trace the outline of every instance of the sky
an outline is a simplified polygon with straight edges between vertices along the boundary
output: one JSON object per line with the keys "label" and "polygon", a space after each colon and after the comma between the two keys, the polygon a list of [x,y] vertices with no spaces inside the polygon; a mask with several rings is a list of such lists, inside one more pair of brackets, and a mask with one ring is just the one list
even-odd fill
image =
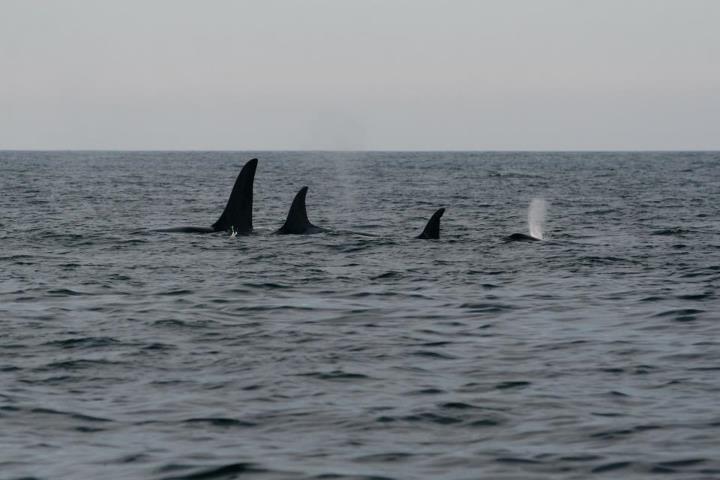
{"label": "sky", "polygon": [[0,0],[0,149],[241,150],[720,150],[720,0],[67,0]]}

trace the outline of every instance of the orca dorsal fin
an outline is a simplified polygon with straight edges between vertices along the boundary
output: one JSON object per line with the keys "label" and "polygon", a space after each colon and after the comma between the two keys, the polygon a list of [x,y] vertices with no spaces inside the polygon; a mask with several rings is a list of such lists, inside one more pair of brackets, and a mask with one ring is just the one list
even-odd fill
{"label": "orca dorsal fin", "polygon": [[236,180],[226,206],[219,219],[212,226],[213,231],[225,231],[232,230],[237,233],[244,234],[249,234],[252,230],[253,184],[258,160],[255,158],[248,161],[243,167]]}
{"label": "orca dorsal fin", "polygon": [[416,238],[421,239],[439,239],[440,233],[440,220],[443,215],[445,211],[445,208],[440,208],[432,215],[425,227],[422,233]]}
{"label": "orca dorsal fin", "polygon": [[308,190],[308,186],[303,186],[295,197],[290,208],[285,224],[279,229],[277,233],[282,234],[302,234],[314,229],[318,229],[308,220],[306,209],[306,195]]}

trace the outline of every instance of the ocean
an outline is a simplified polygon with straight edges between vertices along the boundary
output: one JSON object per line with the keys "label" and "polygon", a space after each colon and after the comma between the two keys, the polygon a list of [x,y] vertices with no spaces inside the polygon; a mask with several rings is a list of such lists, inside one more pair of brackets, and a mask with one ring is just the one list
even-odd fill
{"label": "ocean", "polygon": [[[524,479],[649,478],[720,479],[720,153],[386,152],[5,152],[0,153],[0,478],[5,479],[422,479]],[[220,215],[242,164],[257,156],[253,235],[163,233],[156,230],[183,225],[210,226]],[[309,221],[331,231],[307,236],[272,235],[283,223],[294,194],[306,184]],[[547,208],[542,242],[505,242],[511,233],[528,233],[528,204],[542,200]],[[445,207],[440,240],[415,240],[432,212]]]}

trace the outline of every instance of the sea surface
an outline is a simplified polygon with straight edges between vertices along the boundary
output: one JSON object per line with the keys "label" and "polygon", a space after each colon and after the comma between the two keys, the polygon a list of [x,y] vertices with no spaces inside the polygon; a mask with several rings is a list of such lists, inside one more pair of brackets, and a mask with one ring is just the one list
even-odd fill
{"label": "sea surface", "polygon": [[[176,152],[5,152],[0,152],[0,479],[213,479],[532,479],[643,478],[720,479],[720,153]],[[209,226],[219,217],[241,166],[252,157],[259,157],[255,186],[254,235],[161,233],[153,230],[186,225]],[[310,236],[276,236],[296,192],[307,184],[309,220],[332,231]],[[507,234],[528,232],[528,204],[535,198],[548,203],[543,242],[504,242]],[[438,207],[446,207],[440,241],[414,240]]]}

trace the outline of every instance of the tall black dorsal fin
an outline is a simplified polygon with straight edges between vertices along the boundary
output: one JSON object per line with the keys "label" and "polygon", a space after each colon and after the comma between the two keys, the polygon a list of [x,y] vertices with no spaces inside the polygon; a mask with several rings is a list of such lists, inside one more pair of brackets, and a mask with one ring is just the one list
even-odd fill
{"label": "tall black dorsal fin", "polygon": [[226,206],[219,219],[212,226],[213,231],[226,231],[231,230],[241,234],[249,234],[252,230],[253,184],[258,160],[255,158],[248,161],[242,169],[237,178]]}
{"label": "tall black dorsal fin", "polygon": [[308,190],[308,186],[303,186],[296,195],[291,205],[285,224],[276,232],[279,234],[298,234],[311,233],[314,231],[319,229],[312,224],[310,222],[307,216],[306,207],[306,195]]}
{"label": "tall black dorsal fin", "polygon": [[421,239],[439,239],[440,233],[440,220],[443,215],[445,211],[445,208],[440,208],[432,215],[425,228],[421,234],[416,238]]}

